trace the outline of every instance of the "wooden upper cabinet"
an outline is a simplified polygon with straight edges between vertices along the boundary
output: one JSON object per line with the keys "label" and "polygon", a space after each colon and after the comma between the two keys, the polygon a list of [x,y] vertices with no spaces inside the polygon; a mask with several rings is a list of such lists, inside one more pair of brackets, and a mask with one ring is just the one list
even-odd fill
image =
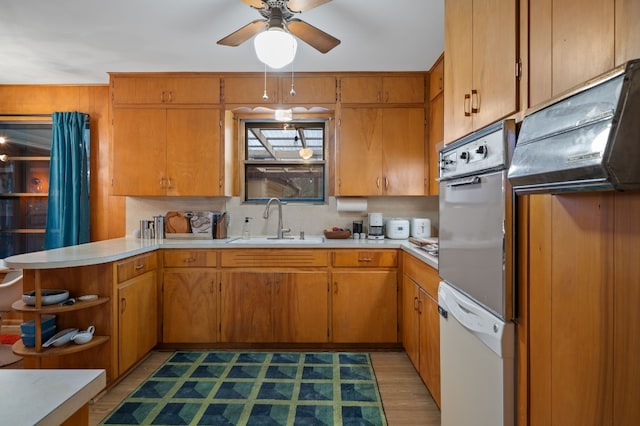
{"label": "wooden upper cabinet", "polygon": [[[247,105],[266,104],[271,104],[280,102],[279,95],[279,81],[277,77],[267,75],[266,82],[264,76],[238,76],[236,77],[224,77],[222,85],[223,89],[222,99],[224,103],[231,104],[243,104]],[[263,98],[266,91],[267,99]]]}
{"label": "wooden upper cabinet", "polygon": [[516,0],[475,0],[445,0],[445,40],[444,83],[445,101],[444,99],[445,142],[451,142],[471,132],[513,113],[517,110],[517,30],[518,17]]}
{"label": "wooden upper cabinet", "polygon": [[433,66],[429,72],[429,100],[431,101],[439,94],[443,92],[444,88],[444,54],[439,57],[439,58]]}
{"label": "wooden upper cabinet", "polygon": [[349,76],[340,78],[340,102],[345,103],[423,103],[425,98],[425,75],[417,76]]}
{"label": "wooden upper cabinet", "polygon": [[425,195],[425,111],[423,107],[349,108],[341,108],[337,157],[336,195],[346,196],[407,195]]}
{"label": "wooden upper cabinet", "polygon": [[112,187],[112,195],[162,196],[167,195],[190,196],[208,196],[223,195],[221,168],[220,127],[221,115],[219,109],[187,108],[156,108],[120,107],[113,110]]}
{"label": "wooden upper cabinet", "polygon": [[631,59],[640,58],[640,25],[637,23],[640,22],[640,3],[636,0],[615,0],[615,64],[619,65]]}
{"label": "wooden upper cabinet", "polygon": [[111,75],[112,101],[114,105],[127,104],[220,104],[220,78],[212,76],[177,76],[173,77],[163,76],[127,76]]}
{"label": "wooden upper cabinet", "polygon": [[280,77],[281,102],[285,104],[305,104],[309,105],[324,104],[335,104],[336,100],[336,78],[332,76],[321,76],[317,77],[311,76],[300,76],[294,75],[293,83],[295,91],[295,95],[291,96],[291,75]]}
{"label": "wooden upper cabinet", "polygon": [[267,75],[266,84],[267,99],[262,98],[265,92],[265,76],[247,76],[225,77],[223,84],[223,103],[252,105],[261,104],[304,104],[308,105],[325,104],[334,104],[336,100],[336,78],[332,76],[322,76],[294,75],[293,84],[295,91],[295,96],[291,95],[292,80],[290,74],[279,76]]}

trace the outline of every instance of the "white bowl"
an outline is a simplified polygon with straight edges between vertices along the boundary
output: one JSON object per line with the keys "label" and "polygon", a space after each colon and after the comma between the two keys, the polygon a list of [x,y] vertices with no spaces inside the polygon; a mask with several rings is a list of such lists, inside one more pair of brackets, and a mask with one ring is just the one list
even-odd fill
{"label": "white bowl", "polygon": [[[69,298],[69,291],[61,289],[41,289],[42,301],[42,305],[49,305],[59,303]],[[27,305],[36,305],[36,295],[35,291],[29,291],[31,292],[24,293],[22,297],[23,302]]]}

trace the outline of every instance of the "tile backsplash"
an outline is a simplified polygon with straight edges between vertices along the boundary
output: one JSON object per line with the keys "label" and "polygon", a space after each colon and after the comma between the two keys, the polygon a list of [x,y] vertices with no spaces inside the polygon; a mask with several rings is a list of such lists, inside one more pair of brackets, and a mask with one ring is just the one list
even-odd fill
{"label": "tile backsplash", "polygon": [[[139,226],[139,219],[149,219],[157,215],[164,215],[169,211],[227,211],[231,218],[228,229],[228,236],[233,237],[240,236],[245,216],[251,218],[251,235],[256,236],[268,236],[275,235],[278,221],[277,206],[272,206],[269,219],[263,220],[264,204],[253,204],[243,203],[241,197],[126,197],[126,236],[132,236]],[[353,220],[362,219],[367,227],[367,212],[338,212],[336,197],[329,197],[326,204],[288,204],[283,206],[283,225],[291,229],[291,235],[298,235],[302,230],[307,235],[322,235],[323,229],[334,226],[350,229]],[[424,217],[431,219],[432,235],[436,236],[438,227],[438,196],[425,196],[423,197],[368,197],[368,212],[382,212],[385,218],[397,217],[401,218]]]}

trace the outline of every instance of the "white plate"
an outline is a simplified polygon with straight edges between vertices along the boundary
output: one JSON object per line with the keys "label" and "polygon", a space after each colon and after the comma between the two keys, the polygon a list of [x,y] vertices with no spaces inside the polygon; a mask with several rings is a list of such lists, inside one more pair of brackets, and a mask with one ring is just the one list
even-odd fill
{"label": "white plate", "polygon": [[92,294],[90,295],[83,295],[78,297],[78,300],[82,301],[86,301],[95,300],[99,297],[96,295]]}

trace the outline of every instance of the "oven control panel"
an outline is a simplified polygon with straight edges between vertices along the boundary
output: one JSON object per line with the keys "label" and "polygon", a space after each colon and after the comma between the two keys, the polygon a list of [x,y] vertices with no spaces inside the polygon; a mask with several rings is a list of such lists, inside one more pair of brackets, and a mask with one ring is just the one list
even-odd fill
{"label": "oven control panel", "polygon": [[487,170],[497,170],[506,168],[507,164],[507,134],[501,125],[491,131],[472,134],[452,144],[445,146],[440,152],[439,158],[440,178],[444,179],[470,175]]}

